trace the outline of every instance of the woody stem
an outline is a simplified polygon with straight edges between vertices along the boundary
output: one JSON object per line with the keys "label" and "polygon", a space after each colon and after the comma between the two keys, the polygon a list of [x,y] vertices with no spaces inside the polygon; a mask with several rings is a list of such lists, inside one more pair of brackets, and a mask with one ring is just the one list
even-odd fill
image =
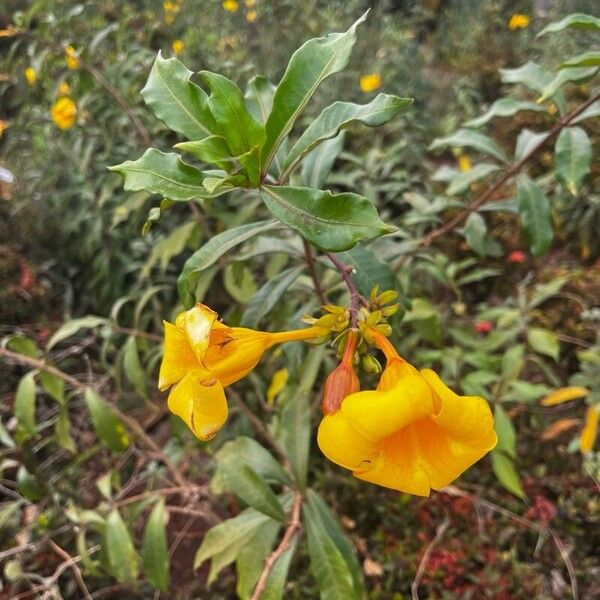
{"label": "woody stem", "polygon": [[349,273],[353,272],[353,268],[340,261],[333,253],[326,253],[326,255],[338,270],[350,293],[351,304],[349,309],[350,315],[350,324],[352,329],[356,329],[357,325],[358,310],[361,302],[365,302],[351,278]]}

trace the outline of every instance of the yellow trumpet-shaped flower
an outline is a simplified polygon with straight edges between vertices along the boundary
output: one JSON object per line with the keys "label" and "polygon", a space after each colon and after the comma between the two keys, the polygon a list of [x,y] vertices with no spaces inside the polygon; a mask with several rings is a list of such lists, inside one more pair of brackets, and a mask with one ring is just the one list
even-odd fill
{"label": "yellow trumpet-shaped flower", "polygon": [[51,109],[51,117],[56,126],[60,129],[63,130],[69,129],[74,124],[77,113],[77,107],[74,101],[70,98],[66,96],[59,97]]}
{"label": "yellow trumpet-shaped flower", "polygon": [[380,334],[374,334],[375,342],[386,354],[387,364],[376,391],[362,391],[346,396],[338,411],[323,418],[318,433],[318,444],[325,455],[333,462],[352,471],[355,477],[386,487],[421,496],[428,496],[432,488],[438,490],[446,486],[493,448],[497,443],[492,414],[486,400],[473,396],[458,396],[443,383],[436,373],[428,369],[419,371],[399,357],[387,339]]}
{"label": "yellow trumpet-shaped flower", "polygon": [[35,70],[31,65],[24,70],[24,75],[26,80],[29,86],[30,85],[31,86],[35,84],[37,80],[37,74]]}
{"label": "yellow trumpet-shaped flower", "polygon": [[158,386],[162,391],[174,385],[168,399],[169,410],[180,417],[190,428],[197,437],[203,440],[211,439],[227,420],[228,410],[223,388],[244,377],[254,369],[265,351],[275,344],[289,341],[314,339],[323,335],[323,330],[315,326],[299,330],[271,333],[239,327],[228,327],[217,320],[217,314],[206,306],[199,304],[191,309],[178,315],[174,324],[164,322],[165,331],[164,354],[160,369]]}

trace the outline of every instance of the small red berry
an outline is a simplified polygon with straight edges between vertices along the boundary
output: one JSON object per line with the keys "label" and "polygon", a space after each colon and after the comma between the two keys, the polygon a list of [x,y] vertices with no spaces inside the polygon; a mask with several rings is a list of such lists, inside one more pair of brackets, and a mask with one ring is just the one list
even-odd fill
{"label": "small red berry", "polygon": [[489,321],[479,321],[475,323],[475,329],[477,333],[482,334],[489,333],[493,328],[493,324]]}
{"label": "small red berry", "polygon": [[507,262],[520,264],[526,261],[526,253],[520,250],[514,250],[509,254],[507,258]]}

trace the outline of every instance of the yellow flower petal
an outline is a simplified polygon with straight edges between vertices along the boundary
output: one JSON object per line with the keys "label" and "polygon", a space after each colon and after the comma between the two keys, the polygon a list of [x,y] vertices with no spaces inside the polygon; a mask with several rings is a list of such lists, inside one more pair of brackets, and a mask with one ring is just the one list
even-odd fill
{"label": "yellow flower petal", "polygon": [[201,371],[191,371],[174,387],[169,396],[168,401],[169,410],[181,418],[200,440],[209,440],[214,436],[227,420],[228,409],[223,387],[217,379],[202,379],[206,375]]}
{"label": "yellow flower petal", "polygon": [[175,39],[172,43],[172,49],[175,55],[179,55],[183,52],[184,48],[184,45],[183,41],[179,39]]}
{"label": "yellow flower petal", "polygon": [[563,403],[568,401],[585,397],[590,392],[587,388],[579,386],[567,386],[553,391],[547,395],[540,401],[543,406],[552,406]]}
{"label": "yellow flower petal", "polygon": [[73,70],[77,69],[79,65],[79,60],[75,48],[70,45],[65,48],[65,61],[68,69]]}
{"label": "yellow flower petal", "polygon": [[458,158],[458,166],[460,171],[464,173],[469,172],[472,168],[472,164],[468,156],[464,155],[461,154]]}
{"label": "yellow flower petal", "polygon": [[457,440],[469,443],[483,438],[493,430],[494,425],[492,413],[487,402],[482,398],[474,396],[460,396],[449,389],[434,371],[425,368],[421,374],[431,388],[441,401],[439,410],[432,416],[432,420],[451,436]]}
{"label": "yellow flower petal", "polygon": [[246,21],[249,23],[253,23],[256,21],[257,17],[257,13],[255,10],[251,10],[247,12],[246,17]]}
{"label": "yellow flower petal", "polygon": [[582,430],[580,436],[580,449],[582,453],[586,453],[591,452],[595,444],[598,431],[599,412],[597,406],[589,406],[586,412],[586,416],[584,428]]}
{"label": "yellow flower petal", "polygon": [[361,91],[367,93],[375,91],[381,87],[381,77],[379,73],[370,73],[372,74],[367,74],[360,77],[359,84]]}
{"label": "yellow flower petal", "polygon": [[198,369],[200,365],[190,345],[185,333],[178,327],[164,321],[165,336],[163,360],[160,369],[158,386],[160,390],[164,390],[181,380],[187,373],[193,370]]}
{"label": "yellow flower petal", "polygon": [[62,130],[69,129],[74,124],[77,113],[77,107],[73,100],[68,97],[64,96],[57,99],[51,110],[51,118],[57,127]]}
{"label": "yellow flower petal", "polygon": [[530,19],[527,15],[517,13],[512,15],[509,21],[508,26],[509,29],[514,31],[514,30],[528,27]]}
{"label": "yellow flower petal", "polygon": [[346,397],[342,403],[340,411],[347,420],[367,438],[376,441],[383,439],[413,422],[428,416],[433,412],[434,408],[431,390],[423,378],[419,374],[402,377],[393,388],[386,392],[368,391],[359,392]]}
{"label": "yellow flower petal", "polygon": [[37,80],[37,74],[34,68],[30,66],[24,70],[24,75],[27,82],[30,86],[35,84]]}
{"label": "yellow flower petal", "polygon": [[179,314],[176,319],[176,326],[181,328],[186,334],[188,341],[194,352],[199,362],[203,364],[205,355],[210,343],[210,335],[217,318],[217,314],[209,308],[202,304],[198,304],[189,310]]}
{"label": "yellow flower petal", "polygon": [[272,405],[276,398],[284,389],[287,383],[289,377],[289,373],[286,367],[278,370],[274,373],[266,394],[268,403]]}
{"label": "yellow flower petal", "polygon": [[229,12],[235,12],[237,11],[239,7],[239,3],[235,0],[223,0],[222,5],[223,9]]}
{"label": "yellow flower petal", "polygon": [[321,450],[329,460],[345,468],[352,470],[369,468],[379,451],[379,445],[369,440],[339,412],[324,417],[319,426],[317,437],[317,442]]}

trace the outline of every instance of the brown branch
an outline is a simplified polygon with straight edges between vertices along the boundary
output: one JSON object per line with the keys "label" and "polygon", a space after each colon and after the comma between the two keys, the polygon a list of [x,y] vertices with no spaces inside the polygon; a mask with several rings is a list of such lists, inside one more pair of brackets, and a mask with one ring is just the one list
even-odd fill
{"label": "brown branch", "polygon": [[326,253],[326,255],[338,270],[350,293],[351,303],[349,310],[350,312],[350,324],[352,328],[356,330],[359,305],[366,302],[359,292],[356,286],[350,277],[350,273],[353,272],[353,268],[340,261],[333,253]]}
{"label": "brown branch", "polygon": [[[170,472],[179,486],[184,487],[190,487],[189,483],[181,473],[177,467],[158,445],[145,431],[137,421],[124,413],[117,407],[113,403],[109,405],[114,412],[145,444],[160,459]],[[41,360],[35,359],[19,353],[0,347],[0,356],[4,356],[22,364],[38,369],[42,370],[54,375],[79,390],[85,390],[88,386],[71,376]]]}
{"label": "brown branch", "polygon": [[69,562],[76,580],[85,599],[86,600],[91,600],[91,596],[83,578],[81,571],[77,565],[75,560],[62,548],[55,543],[54,541],[50,540],[49,545],[64,561]]}
{"label": "brown branch", "polygon": [[418,588],[420,584],[432,552],[442,539],[446,531],[450,524],[450,520],[447,518],[436,528],[436,533],[434,537],[427,547],[421,559],[414,579],[411,585],[411,595],[413,600],[419,600]]}
{"label": "brown branch", "polygon": [[300,516],[302,504],[302,495],[297,491],[294,496],[292,508],[291,518],[281,541],[275,550],[268,556],[252,595],[251,600],[259,600],[261,595],[264,591],[267,583],[268,578],[277,561],[288,549],[294,537],[301,528],[301,521]]}
{"label": "brown branch", "polygon": [[495,181],[465,209],[444,225],[426,235],[421,241],[421,245],[429,246],[434,240],[452,230],[471,214],[492,197],[509,179],[515,175],[550,141],[564,128],[570,125],[573,120],[588,108],[595,102],[600,99],[600,92],[599,92],[577,107],[557,122],[543,138],[533,146],[529,152],[524,155],[521,159],[509,166],[503,174]]}
{"label": "brown branch", "polygon": [[150,340],[160,342],[164,339],[161,335],[155,334],[132,328],[124,327],[119,326],[110,324],[110,328],[116,333],[120,333]]}
{"label": "brown branch", "polygon": [[577,580],[575,570],[566,547],[564,543],[555,530],[551,527],[534,522],[490,501],[481,498],[477,496],[464,491],[453,485],[444,487],[442,491],[451,495],[467,498],[476,505],[478,504],[517,522],[526,527],[537,530],[540,535],[543,534],[551,538],[556,546],[568,572],[570,580],[572,596],[573,600],[579,600]]}
{"label": "brown branch", "polygon": [[321,304],[329,304],[322,286],[316,269],[314,257],[309,243],[306,239],[302,238],[303,243],[305,260],[317,295]]}

